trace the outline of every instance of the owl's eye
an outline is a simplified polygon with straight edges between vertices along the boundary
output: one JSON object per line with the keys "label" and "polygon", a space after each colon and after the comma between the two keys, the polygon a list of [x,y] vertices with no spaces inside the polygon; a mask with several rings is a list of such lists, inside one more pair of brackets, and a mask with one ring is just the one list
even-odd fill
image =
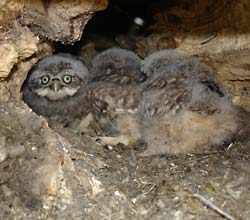
{"label": "owl's eye", "polygon": [[41,84],[44,85],[48,84],[49,80],[50,82],[50,77],[47,75],[43,76],[41,78]]}
{"label": "owl's eye", "polygon": [[68,75],[64,75],[63,78],[63,82],[67,84],[70,84],[72,81],[72,76]]}

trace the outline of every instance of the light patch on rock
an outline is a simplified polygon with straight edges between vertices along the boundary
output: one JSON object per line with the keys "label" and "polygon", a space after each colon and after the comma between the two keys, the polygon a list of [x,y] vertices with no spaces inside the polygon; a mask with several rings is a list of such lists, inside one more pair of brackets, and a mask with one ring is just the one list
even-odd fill
{"label": "light patch on rock", "polygon": [[4,137],[0,137],[0,163],[6,160],[6,159],[8,155],[8,154],[5,144],[6,146],[6,138]]}
{"label": "light patch on rock", "polygon": [[1,45],[0,46],[0,61],[1,59],[0,66],[0,80],[8,77],[14,65],[17,63],[18,59],[18,55],[17,51],[16,51],[14,46],[10,44],[5,43]]}
{"label": "light patch on rock", "polygon": [[94,197],[105,189],[102,187],[102,183],[94,176],[93,176],[89,179],[92,181],[90,181],[92,188],[92,193]]}

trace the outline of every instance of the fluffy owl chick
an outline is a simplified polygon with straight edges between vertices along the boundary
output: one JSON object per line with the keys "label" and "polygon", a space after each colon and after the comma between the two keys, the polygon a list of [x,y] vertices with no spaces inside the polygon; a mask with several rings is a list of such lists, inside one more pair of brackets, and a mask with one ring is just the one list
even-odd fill
{"label": "fluffy owl chick", "polygon": [[101,101],[105,102],[110,109],[123,111],[130,111],[137,108],[140,94],[140,84],[146,80],[146,76],[141,70],[141,59],[133,52],[125,49],[117,48],[112,48],[102,52],[95,57],[92,61],[91,65],[92,67],[90,71],[91,73],[91,86],[92,96]]}
{"label": "fluffy owl chick", "polygon": [[128,50],[117,48],[112,48],[98,54],[92,61],[91,66],[91,73],[92,79],[90,84],[91,102],[103,107],[106,113],[112,118],[110,123],[106,127],[106,131],[111,130],[114,132],[107,132],[119,135],[127,135],[132,136],[137,134],[136,128],[135,115],[137,111],[141,93],[140,84],[146,79],[146,75],[140,71],[141,63],[141,59],[134,53]]}
{"label": "fluffy owl chick", "polygon": [[81,116],[88,110],[88,102],[85,102],[86,94],[86,87],[89,76],[89,73],[83,62],[68,54],[57,54],[55,55],[49,56],[39,61],[31,70],[26,80],[23,85],[22,91],[23,93],[23,99],[36,113],[61,122],[67,122],[79,116]]}
{"label": "fluffy owl chick", "polygon": [[102,52],[95,57],[92,61],[91,66],[92,66],[91,71],[92,76],[94,81],[111,82],[117,85],[125,85],[134,84],[142,82],[146,80],[146,75],[140,71],[141,65],[141,59],[133,52],[125,49],[117,48],[112,48]]}
{"label": "fluffy owl chick", "polygon": [[202,152],[210,146],[217,146],[231,140],[238,130],[240,126],[238,114],[238,110],[232,105],[228,97],[223,91],[215,82],[211,69],[196,58],[188,58],[178,54],[173,50],[164,50],[155,53],[146,58],[142,70],[150,77],[144,84],[142,100],[139,107],[139,113],[142,121],[140,132],[149,147],[143,155],[162,154],[166,153],[170,154]]}

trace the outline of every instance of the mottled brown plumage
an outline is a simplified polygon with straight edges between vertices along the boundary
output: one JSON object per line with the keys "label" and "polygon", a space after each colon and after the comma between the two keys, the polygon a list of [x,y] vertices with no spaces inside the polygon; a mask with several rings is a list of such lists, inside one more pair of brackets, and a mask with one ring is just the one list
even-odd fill
{"label": "mottled brown plumage", "polygon": [[91,113],[95,122],[99,124],[97,133],[106,144],[118,143],[131,144],[142,141],[147,145],[147,149],[142,155],[163,154],[170,154],[203,152],[208,147],[221,145],[232,140],[235,135],[241,127],[238,109],[232,105],[228,96],[222,88],[217,84],[212,70],[198,59],[178,54],[175,50],[165,50],[154,53],[145,59],[142,63],[139,57],[131,51],[117,48],[113,48],[100,53],[92,60],[90,72],[81,61],[74,57],[64,54],[59,54],[44,58],[32,69],[23,87],[23,99],[37,114],[45,116],[49,119],[65,123],[70,123],[82,118]]}
{"label": "mottled brown plumage", "polygon": [[149,155],[154,154],[168,153],[172,154],[194,152],[201,152],[210,146],[215,146],[222,145],[226,142],[231,141],[234,135],[240,127],[237,109],[233,106],[228,97],[215,81],[212,70],[206,65],[202,63],[196,58],[189,58],[181,55],[172,50],[164,50],[159,52],[154,53],[144,60],[143,71],[148,75],[149,79],[145,83],[143,89],[143,94],[139,109],[139,114],[143,123],[140,126],[141,135],[145,138],[148,148],[145,154]]}
{"label": "mottled brown plumage", "polygon": [[[112,118],[112,123],[110,123],[112,129],[116,131],[114,135],[131,135],[131,133],[135,133],[134,128],[138,124],[134,121],[138,119],[135,115],[137,111],[141,95],[141,83],[146,80],[146,75],[140,71],[141,61],[137,55],[131,51],[117,48],[111,48],[97,55],[92,61],[91,66],[91,73],[92,79],[90,85],[90,96],[93,105],[96,101],[99,105],[100,101],[105,107],[104,111]],[[109,130],[108,126],[106,130]]]}

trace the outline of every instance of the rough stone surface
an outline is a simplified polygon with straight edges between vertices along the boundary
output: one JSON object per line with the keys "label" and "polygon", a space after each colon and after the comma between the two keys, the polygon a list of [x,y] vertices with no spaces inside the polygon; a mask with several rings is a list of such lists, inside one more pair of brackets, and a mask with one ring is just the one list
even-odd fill
{"label": "rough stone surface", "polygon": [[16,24],[15,26],[13,23],[12,29],[8,32],[1,32],[0,37],[1,41],[0,42],[0,58],[1,62],[0,67],[0,80],[2,80],[10,76],[11,71],[16,64],[21,61],[27,58],[28,58],[38,51],[38,44],[39,42],[37,38],[26,28],[20,27],[20,26]]}
{"label": "rough stone surface", "polygon": [[0,60],[2,61],[0,64],[0,79],[2,79],[8,77],[14,65],[17,63],[18,59],[18,54],[13,45],[9,44],[4,44],[0,45]]}
{"label": "rough stone surface", "polygon": [[218,80],[223,84],[226,89],[232,96],[232,100],[236,105],[240,106],[246,110],[246,111],[250,112],[250,62],[249,58],[250,56],[250,52],[249,48],[244,50],[234,51],[218,54],[217,55],[209,56],[209,63],[215,68]]}
{"label": "rough stone surface", "polygon": [[37,1],[28,1],[25,3],[24,10],[21,20],[22,23],[30,27],[33,32],[41,36],[49,39],[55,41],[59,41],[63,43],[73,43],[81,38],[84,28],[87,23],[96,11],[102,10],[106,8],[108,1],[104,0],[95,1],[97,0],[63,1],[59,1],[55,0],[47,1],[39,0]]}
{"label": "rough stone surface", "polygon": [[19,16],[23,9],[24,5],[24,1],[10,0],[1,0],[0,3],[0,25],[2,25],[8,23],[12,23],[12,20]]}
{"label": "rough stone surface", "polygon": [[191,219],[223,219],[223,217],[198,199],[197,195],[211,202],[222,210],[236,219],[249,219],[250,192],[249,187],[250,174],[248,170],[250,159],[249,143],[232,144],[225,150],[198,155],[176,156],[172,157],[162,156],[141,158],[136,149],[124,147],[120,145],[109,147],[99,144],[86,135],[78,133],[73,129],[59,127],[49,128],[46,121],[32,112],[24,104],[11,103],[0,106],[0,139],[5,147],[7,156],[0,163],[0,219],[81,219]]}
{"label": "rough stone surface", "polygon": [[172,36],[178,43],[178,48],[191,54],[199,54],[203,53],[210,54],[218,53],[233,50],[245,49],[250,47],[250,30],[249,26],[250,16],[248,12],[250,8],[250,2],[247,0],[234,1],[222,0],[212,0],[184,1],[178,0],[171,3],[168,8],[161,7],[154,10],[154,20],[156,21],[149,29],[154,32],[161,33],[167,33],[172,34]]}

